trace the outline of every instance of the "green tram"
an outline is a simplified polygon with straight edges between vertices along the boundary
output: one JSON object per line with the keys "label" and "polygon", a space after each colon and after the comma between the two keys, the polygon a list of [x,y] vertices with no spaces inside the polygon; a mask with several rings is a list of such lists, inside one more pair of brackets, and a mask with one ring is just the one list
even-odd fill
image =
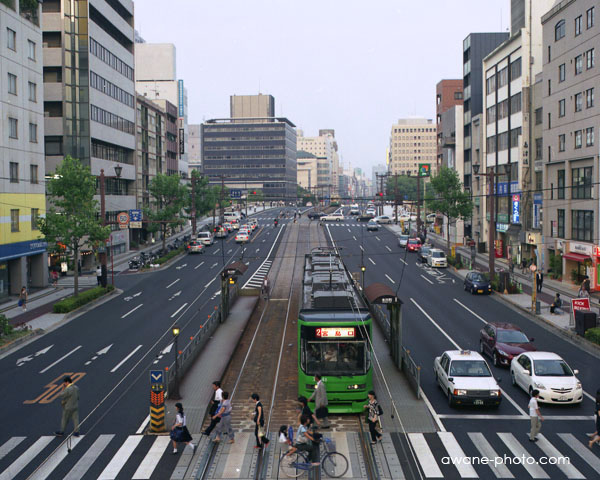
{"label": "green tram", "polygon": [[364,411],[363,406],[367,401],[367,392],[373,388],[371,357],[371,336],[372,320],[368,309],[339,257],[333,249],[320,247],[305,256],[301,309],[299,314],[298,329],[298,375],[299,395],[310,397],[316,386],[313,375],[320,374],[327,388],[328,408],[331,413],[352,413]]}

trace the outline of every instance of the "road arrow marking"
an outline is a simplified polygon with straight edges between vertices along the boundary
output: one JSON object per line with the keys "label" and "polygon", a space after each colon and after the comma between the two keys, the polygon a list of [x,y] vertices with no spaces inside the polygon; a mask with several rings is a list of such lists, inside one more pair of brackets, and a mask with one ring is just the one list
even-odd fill
{"label": "road arrow marking", "polygon": [[181,293],[181,291],[179,291],[175,293],[169,298],[169,302],[170,301],[174,299],[180,295]]}
{"label": "road arrow marking", "polygon": [[143,293],[141,292],[139,292],[133,295],[134,298],[137,297]]}
{"label": "road arrow marking", "polygon": [[216,262],[210,267],[211,269],[218,265],[218,263]]}
{"label": "road arrow marking", "polygon": [[126,296],[128,297],[124,297],[124,301],[128,302],[134,298],[131,296]]}
{"label": "road arrow marking", "polygon": [[16,363],[18,367],[22,366],[25,363],[32,360],[33,358],[44,354],[48,352],[53,346],[54,345],[51,345],[39,351],[34,354],[23,357],[17,360]]}
{"label": "road arrow marking", "polygon": [[89,361],[85,362],[85,365],[88,365],[92,363],[92,361],[96,360],[98,357],[98,356],[106,354],[110,349],[113,345],[113,344],[110,345],[98,351]]}
{"label": "road arrow marking", "polygon": [[[161,354],[164,355],[170,353],[170,352],[172,349],[174,344],[172,343],[171,343],[161,351]],[[160,358],[162,358],[161,356]]]}
{"label": "road arrow marking", "polygon": [[184,265],[177,266],[176,269],[179,270],[186,267],[188,265],[186,264],[182,264]]}

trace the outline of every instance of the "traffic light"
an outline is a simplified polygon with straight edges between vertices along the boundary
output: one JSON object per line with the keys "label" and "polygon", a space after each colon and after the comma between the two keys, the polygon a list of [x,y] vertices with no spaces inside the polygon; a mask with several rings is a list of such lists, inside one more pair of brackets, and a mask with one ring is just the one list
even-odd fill
{"label": "traffic light", "polygon": [[256,191],[252,191],[252,195],[256,195]]}
{"label": "traffic light", "polygon": [[233,277],[229,277],[229,283],[230,285],[234,285],[236,282],[235,278]]}
{"label": "traffic light", "polygon": [[383,192],[379,192],[377,195],[380,197],[383,197]]}

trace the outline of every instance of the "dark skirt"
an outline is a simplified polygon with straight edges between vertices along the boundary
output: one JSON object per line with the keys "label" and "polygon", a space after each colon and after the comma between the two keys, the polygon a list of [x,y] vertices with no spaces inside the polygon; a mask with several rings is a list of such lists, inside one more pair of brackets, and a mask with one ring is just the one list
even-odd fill
{"label": "dark skirt", "polygon": [[173,430],[171,430],[170,436],[172,440],[183,443],[192,441],[192,437],[188,429],[184,426],[185,427],[177,427]]}

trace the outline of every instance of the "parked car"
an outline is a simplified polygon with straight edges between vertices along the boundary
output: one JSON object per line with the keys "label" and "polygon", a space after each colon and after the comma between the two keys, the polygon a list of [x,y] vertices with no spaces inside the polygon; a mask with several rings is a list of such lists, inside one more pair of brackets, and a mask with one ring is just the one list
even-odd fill
{"label": "parked car", "polygon": [[435,213],[431,213],[426,216],[426,222],[429,223],[434,223],[436,219],[436,215]]}
{"label": "parked car", "polygon": [[406,235],[402,234],[398,236],[398,245],[401,247],[406,248],[408,240],[409,240],[409,235]]}
{"label": "parked car", "polygon": [[476,352],[457,350],[453,350],[445,352],[434,360],[434,374],[436,382],[448,397],[448,402],[451,407],[459,405],[494,406],[499,406],[501,402],[501,391],[497,381],[493,376],[488,365],[480,354]]}
{"label": "parked car", "polygon": [[429,266],[434,267],[447,267],[447,260],[445,254],[442,250],[433,248],[427,258],[427,262]]}
{"label": "parked car", "polygon": [[382,216],[378,216],[374,219],[377,223],[382,224],[390,224],[392,223],[392,219],[389,216],[385,215],[380,215]]}
{"label": "parked car", "polygon": [[249,241],[249,233],[245,230],[240,230],[236,235],[235,239],[236,243],[244,243]]}
{"label": "parked car", "polygon": [[427,263],[427,258],[429,254],[433,247],[430,245],[425,244],[427,245],[423,245],[417,254],[417,259],[422,263]]}
{"label": "parked car", "polygon": [[407,242],[407,243],[406,247],[409,252],[417,252],[421,249],[422,245],[420,239],[416,238],[409,238]]}
{"label": "parked car", "polygon": [[473,294],[480,293],[485,293],[492,294],[492,288],[490,280],[486,276],[480,272],[469,272],[466,276],[463,283],[465,291],[469,291]]}
{"label": "parked car", "polygon": [[333,221],[340,222],[344,220],[344,215],[341,213],[333,213],[331,214],[325,215],[320,218],[321,221]]}
{"label": "parked car", "polygon": [[538,402],[557,404],[570,404],[581,403],[583,399],[583,393],[582,384],[576,376],[579,372],[571,369],[567,363],[557,354],[549,352],[539,352],[525,352],[514,358],[511,363],[510,370],[512,384],[520,387],[530,394],[534,388],[540,391]]}
{"label": "parked car", "polygon": [[203,232],[199,232],[197,236],[197,240],[204,245],[209,246],[213,244],[214,242],[214,238],[211,232],[207,231],[201,231]]}
{"label": "parked car", "polygon": [[367,230],[370,231],[378,231],[380,227],[378,222],[373,219],[370,219],[367,225]]}
{"label": "parked car", "polygon": [[489,355],[493,360],[494,366],[510,366],[512,359],[522,353],[537,350],[533,344],[533,338],[529,338],[515,325],[508,323],[501,323],[491,322],[480,330],[480,353]]}
{"label": "parked car", "polygon": [[188,254],[189,253],[204,253],[205,246],[199,241],[197,240],[193,240],[191,241],[190,241],[187,247]]}

